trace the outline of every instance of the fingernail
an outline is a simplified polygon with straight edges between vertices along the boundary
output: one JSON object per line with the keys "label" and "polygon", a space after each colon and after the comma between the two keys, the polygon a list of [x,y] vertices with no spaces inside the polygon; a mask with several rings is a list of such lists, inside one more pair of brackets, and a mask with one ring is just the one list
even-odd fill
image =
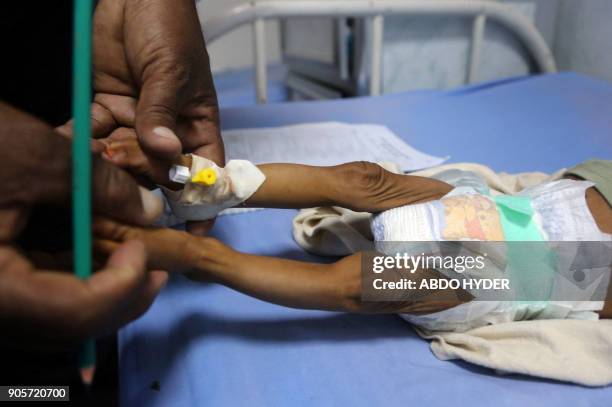
{"label": "fingernail", "polygon": [[151,274],[152,274],[157,281],[158,285],[160,290],[164,288],[168,282],[169,278],[169,276],[167,272],[162,270],[155,270],[150,273]]}
{"label": "fingernail", "polygon": [[166,127],[160,126],[161,127],[156,127],[153,129],[153,133],[163,138],[179,141],[178,138],[172,130]]}
{"label": "fingernail", "polygon": [[95,373],[95,366],[88,366],[90,367],[86,367],[80,368],[80,372],[81,380],[84,385],[88,387],[92,384]]}
{"label": "fingernail", "polygon": [[145,188],[139,186],[143,208],[144,215],[146,219],[144,220],[150,223],[154,222],[162,214],[164,207],[163,202],[161,198],[155,195]]}
{"label": "fingernail", "polygon": [[106,146],[107,145],[98,140],[94,139],[92,139],[90,144],[91,148],[93,154],[97,154],[104,153]]}

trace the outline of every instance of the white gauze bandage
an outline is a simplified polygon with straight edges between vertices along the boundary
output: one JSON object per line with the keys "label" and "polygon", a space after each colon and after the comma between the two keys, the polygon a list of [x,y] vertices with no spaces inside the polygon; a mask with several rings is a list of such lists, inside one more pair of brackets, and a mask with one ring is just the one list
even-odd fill
{"label": "white gauze bandage", "polygon": [[223,210],[237,205],[248,199],[262,185],[266,178],[264,174],[252,163],[246,160],[230,160],[225,167],[219,167],[213,161],[192,154],[191,174],[194,175],[205,169],[212,168],[216,174],[216,182],[210,186],[187,181],[183,190],[175,191],[162,187],[161,188],[174,215],[183,220],[204,220],[213,218]]}

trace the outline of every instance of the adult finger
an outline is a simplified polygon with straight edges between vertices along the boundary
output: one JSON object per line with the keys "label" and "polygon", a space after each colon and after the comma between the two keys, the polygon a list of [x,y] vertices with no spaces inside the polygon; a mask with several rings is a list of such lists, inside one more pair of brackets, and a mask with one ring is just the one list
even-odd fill
{"label": "adult finger", "polygon": [[[113,330],[142,315],[150,306],[158,293],[166,283],[168,276],[166,272],[162,271],[147,272],[145,247],[143,243],[133,239],[123,244],[113,252],[106,265],[105,269],[95,274],[87,283],[93,294],[92,301],[97,303],[94,308],[104,309],[106,298],[114,298],[114,302],[121,307],[120,311],[111,314],[109,328]],[[105,325],[98,323],[100,319],[104,320],[103,316],[93,316],[93,327]],[[117,274],[122,274],[121,279],[117,278]]]}
{"label": "adult finger", "polygon": [[206,99],[202,105],[192,107],[189,116],[179,118],[179,123],[178,134],[181,139],[183,147],[183,151],[198,155],[212,160],[222,167],[225,162],[224,144],[219,129],[219,112],[216,103],[216,97],[213,95]]}
{"label": "adult finger", "polygon": [[107,264],[106,269],[95,274],[88,280],[80,280],[71,274],[58,272],[34,270],[29,262],[23,258],[14,249],[3,247],[0,251],[1,277],[0,291],[3,299],[0,303],[0,317],[9,329],[5,330],[4,335],[12,339],[43,338],[55,341],[79,340],[108,333],[140,315],[146,310],[167,280],[167,276],[164,272],[148,273],[144,269],[146,261],[144,246],[139,242],[127,242],[114,252]]}
{"label": "adult finger", "polygon": [[0,243],[7,243],[13,240],[24,228],[27,222],[29,212],[28,208],[19,207],[15,206],[16,207],[8,207],[0,208]]}
{"label": "adult finger", "polygon": [[160,157],[171,159],[179,155],[182,150],[182,145],[176,134],[176,123],[179,109],[180,109],[178,97],[185,85],[187,74],[181,69],[176,66],[168,66],[161,61],[150,65],[146,73],[137,107],[135,124],[137,133],[144,149],[153,154]]}
{"label": "adult finger", "polygon": [[223,141],[222,141],[220,135],[218,138],[207,144],[203,145],[195,150],[193,153],[194,154],[207,158],[213,161],[219,165],[224,167],[225,161],[225,154]]}
{"label": "adult finger", "polygon": [[[128,96],[114,95],[100,93],[95,96],[94,102],[91,105],[90,113],[92,137],[97,138],[105,137],[118,127],[133,127],[134,125],[136,103],[134,98]],[[66,137],[72,137],[74,130],[74,124],[72,119],[64,124],[55,128],[57,132]]]}
{"label": "adult finger", "polygon": [[163,211],[163,201],[148,190],[138,185],[134,179],[128,173],[99,157],[94,157],[92,181],[93,203],[94,208],[97,212],[122,221],[143,225],[149,225],[158,218]]}
{"label": "adult finger", "polygon": [[[4,165],[0,177],[2,188],[0,203],[3,208],[26,207],[43,204],[69,205],[72,188],[71,181],[72,170],[71,163],[71,143],[43,123],[7,106],[4,112],[9,119],[2,139],[6,148],[0,149],[0,158]],[[94,155],[92,169],[93,206],[96,211],[130,223],[150,224],[163,212],[163,202],[147,190],[139,187],[135,180],[127,173],[99,156]],[[9,133],[16,133],[19,137],[8,137]]]}

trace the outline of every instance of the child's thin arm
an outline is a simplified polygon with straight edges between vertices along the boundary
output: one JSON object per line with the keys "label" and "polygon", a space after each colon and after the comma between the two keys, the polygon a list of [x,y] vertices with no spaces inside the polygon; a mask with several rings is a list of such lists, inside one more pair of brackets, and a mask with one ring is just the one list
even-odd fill
{"label": "child's thin arm", "polygon": [[[147,249],[149,269],[180,270],[193,280],[216,282],[262,300],[294,308],[333,310],[366,313],[393,313],[398,312],[419,313],[435,312],[458,304],[457,300],[449,299],[448,293],[433,294],[429,298],[416,302],[362,302],[361,297],[361,254],[357,253],[331,264],[320,264],[239,253],[214,238],[199,237],[171,229],[140,228],[119,224],[113,221],[97,219],[94,224],[95,242],[97,250],[109,254],[120,242],[135,239],[142,241]],[[415,278],[435,277],[428,270],[415,274]]]}
{"label": "child's thin arm", "polygon": [[[309,263],[271,257],[251,255],[233,251],[214,239],[200,238],[203,242],[200,260],[192,271],[185,273],[189,278],[195,280],[214,281],[261,300],[289,307],[304,309],[314,309],[363,313],[401,313],[422,314],[436,312],[453,307],[467,300],[459,300],[454,292],[446,291],[433,292],[427,299],[418,301],[364,302],[361,298],[362,285],[361,274],[361,253],[357,253],[331,264]],[[436,272],[424,270],[412,276],[417,280],[424,278],[441,277]],[[216,250],[210,247],[218,246]]]}
{"label": "child's thin arm", "polygon": [[[262,164],[257,166],[267,178],[256,192],[242,204],[248,207],[289,208],[304,208],[322,206],[340,206],[358,211],[377,212],[409,204],[413,204],[441,198],[453,188],[444,182],[429,178],[391,173],[377,164],[366,162],[353,162],[335,166],[323,167],[284,163]],[[191,166],[190,158],[182,156],[181,165]],[[171,183],[165,185],[171,188],[177,184]]]}
{"label": "child's thin arm", "polygon": [[449,185],[437,180],[421,177],[394,174],[373,163],[361,162],[355,162],[331,167],[319,167],[291,164],[265,164],[257,166],[266,176],[266,182],[245,202],[245,206],[260,207],[300,208],[320,206],[340,206],[358,211],[377,212],[392,208],[441,198],[453,188]]}
{"label": "child's thin arm", "polygon": [[[199,260],[189,272],[185,273],[189,278],[198,281],[213,281],[227,286],[238,291],[265,301],[295,308],[333,310],[346,310],[352,306],[346,295],[348,290],[344,284],[353,284],[351,273],[346,273],[346,281],[341,282],[333,264],[316,264],[284,259],[246,254],[235,251],[211,238],[199,238],[200,254]],[[356,271],[355,276],[360,276]]]}
{"label": "child's thin arm", "polygon": [[[347,309],[340,282],[336,280],[339,274],[334,272],[334,266],[327,264],[315,264],[269,257],[258,256],[240,253],[213,238],[195,236],[184,232],[171,229],[139,228],[117,223],[108,219],[96,219],[94,223],[95,247],[97,252],[109,254],[122,242],[129,240],[141,240],[147,249],[147,265],[149,269],[162,269],[182,272],[194,280],[216,282],[264,300],[292,307],[334,310]],[[359,266],[357,262],[354,275],[359,283]],[[351,273],[346,273],[349,281]]]}
{"label": "child's thin arm", "polygon": [[[266,176],[265,182],[244,204],[245,206],[260,207],[300,208],[335,205],[359,211],[376,212],[408,204],[417,203],[440,198],[452,189],[447,183],[427,178],[394,174],[373,163],[361,162],[354,162],[330,167],[318,167],[293,164],[265,164],[257,166]],[[170,189],[179,190],[183,185],[171,182],[168,177],[168,171],[172,164],[145,155],[139,145],[135,135],[128,133],[104,140],[107,148],[103,156],[119,166],[132,171]],[[176,163],[191,168],[191,156],[181,156]]]}

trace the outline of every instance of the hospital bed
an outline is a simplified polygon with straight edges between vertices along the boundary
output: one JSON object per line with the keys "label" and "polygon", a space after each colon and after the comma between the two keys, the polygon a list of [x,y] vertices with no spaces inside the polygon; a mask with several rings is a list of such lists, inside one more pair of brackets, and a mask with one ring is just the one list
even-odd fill
{"label": "hospital bed", "polygon": [[[221,108],[247,106],[253,105],[257,103],[256,95],[254,91],[253,71],[250,67],[237,69],[227,70],[213,74],[215,86],[217,91],[219,105]],[[268,103],[277,103],[284,102],[289,100],[289,90],[285,83],[287,72],[286,67],[282,64],[275,64],[267,67],[267,73],[266,94]]]}
{"label": "hospital bed", "polygon": [[[384,20],[386,16],[416,16],[435,17],[443,16],[461,19],[472,19],[471,42],[468,55],[466,83],[474,83],[478,81],[487,22],[492,21],[506,28],[523,46],[536,70],[542,72],[555,72],[556,68],[554,58],[541,35],[525,16],[515,11],[507,5],[490,0],[331,0],[276,1],[261,0],[246,2],[227,10],[221,15],[202,21],[205,38],[209,44],[240,26],[250,24],[252,28],[255,88],[257,100],[261,104],[268,102],[268,73],[266,67],[266,49],[265,24],[267,20],[285,20],[293,18],[304,18],[327,17],[342,19],[349,17],[366,20],[370,28],[367,32],[367,50],[357,50],[358,54],[370,54],[362,62],[353,61],[354,64],[365,64],[367,68],[369,95],[377,95],[381,93],[382,81],[382,52],[384,37]],[[290,77],[286,82],[291,89],[314,96],[326,97],[327,92],[315,83],[305,78]],[[340,77],[346,80],[348,59],[344,57],[339,62]]]}
{"label": "hospital bed", "polygon": [[[489,370],[461,362],[444,362],[435,358],[424,341],[401,319],[392,315],[350,315],[342,313],[290,309],[259,301],[220,286],[192,283],[176,275],[144,316],[119,331],[120,401],[123,406],[301,406],[376,405],[395,406],[418,405],[520,406],[610,406],[612,387],[593,389],[518,375],[501,376]],[[612,84],[570,72],[517,78],[463,87],[452,91],[422,91],[339,100],[274,104],[221,109],[222,129],[277,126],[308,122],[335,121],[384,124],[414,147],[431,154],[450,157],[450,162],[482,162],[497,171],[517,172],[537,170],[551,172],[592,157],[612,159]],[[267,210],[219,217],[211,234],[240,251],[312,261],[332,261],[305,253],[291,238],[291,222],[296,210]]]}

